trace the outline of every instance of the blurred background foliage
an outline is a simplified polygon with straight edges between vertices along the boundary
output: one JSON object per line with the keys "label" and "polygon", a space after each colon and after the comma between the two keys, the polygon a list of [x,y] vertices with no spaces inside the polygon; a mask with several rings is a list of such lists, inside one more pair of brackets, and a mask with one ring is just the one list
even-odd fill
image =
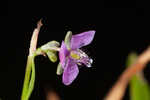
{"label": "blurred background foliage", "polygon": [[[142,71],[140,72],[139,72],[131,78],[129,85],[130,85],[129,88],[130,88],[129,90],[130,96],[130,100],[150,100],[150,86],[146,79],[145,79],[143,71]],[[138,56],[135,52],[131,52],[133,53],[130,53],[127,59],[127,64],[125,65],[129,66],[135,62]]]}

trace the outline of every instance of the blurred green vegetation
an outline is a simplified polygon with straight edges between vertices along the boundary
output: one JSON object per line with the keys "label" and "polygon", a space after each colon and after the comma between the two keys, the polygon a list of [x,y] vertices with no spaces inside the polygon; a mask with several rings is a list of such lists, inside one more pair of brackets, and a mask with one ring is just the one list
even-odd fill
{"label": "blurred green vegetation", "polygon": [[[142,70],[141,72],[139,72],[131,78],[129,85],[130,89],[129,92],[130,90],[130,100],[150,100],[150,88],[148,83],[144,77]],[[129,66],[134,63],[137,58],[137,54],[135,52],[131,52],[133,53],[130,53],[127,59],[127,66]]]}

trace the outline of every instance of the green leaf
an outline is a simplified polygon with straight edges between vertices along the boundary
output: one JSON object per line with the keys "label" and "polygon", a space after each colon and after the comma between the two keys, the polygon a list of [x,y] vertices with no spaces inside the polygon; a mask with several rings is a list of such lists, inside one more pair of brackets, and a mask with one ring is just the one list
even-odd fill
{"label": "green leaf", "polygon": [[65,37],[64,43],[65,43],[68,50],[70,50],[71,47],[69,46],[71,45],[70,42],[71,44],[72,32],[70,31],[68,31]]}
{"label": "green leaf", "polygon": [[61,75],[63,73],[63,69],[59,61],[59,65],[58,63],[56,74],[59,75]]}
{"label": "green leaf", "polygon": [[47,55],[50,60],[50,61],[55,62],[57,61],[57,55],[55,51],[50,51],[50,50],[46,52]]}
{"label": "green leaf", "polygon": [[[130,100],[150,100],[150,88],[146,80],[145,78],[144,80],[143,73],[144,72],[140,72],[138,73],[132,77],[129,84],[130,86]],[[129,54],[127,62],[127,66],[129,66],[134,63],[137,58],[137,54],[136,53],[132,53],[130,54]]]}
{"label": "green leaf", "polygon": [[134,76],[130,82],[130,92],[131,100],[150,100],[150,89],[148,84],[147,81],[142,78],[139,78],[141,77],[137,75],[135,76]]}

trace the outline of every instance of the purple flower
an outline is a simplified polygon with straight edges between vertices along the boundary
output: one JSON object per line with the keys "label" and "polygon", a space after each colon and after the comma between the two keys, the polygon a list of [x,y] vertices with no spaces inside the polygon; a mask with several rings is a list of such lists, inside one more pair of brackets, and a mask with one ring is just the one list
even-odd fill
{"label": "purple flower", "polygon": [[91,65],[93,61],[93,60],[88,57],[88,55],[83,52],[80,48],[87,45],[91,43],[94,37],[95,33],[95,31],[86,31],[88,32],[84,32],[76,35],[72,35],[71,39],[70,40],[70,47],[68,50],[67,46],[63,40],[61,46],[59,53],[60,63],[64,71],[63,74],[63,83],[66,85],[68,85],[72,83],[77,76],[79,72],[78,66],[76,65],[80,65],[83,64],[88,67],[91,67]]}

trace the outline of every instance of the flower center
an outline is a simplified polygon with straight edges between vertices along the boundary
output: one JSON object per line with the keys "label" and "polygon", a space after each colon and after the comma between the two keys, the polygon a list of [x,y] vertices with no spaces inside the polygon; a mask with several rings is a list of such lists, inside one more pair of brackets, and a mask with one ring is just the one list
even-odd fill
{"label": "flower center", "polygon": [[83,64],[87,66],[87,67],[91,67],[91,65],[93,62],[93,60],[91,58],[90,59],[86,53],[79,49],[75,50],[72,50],[70,53],[70,57],[75,60],[75,61],[78,65],[82,65]]}
{"label": "flower center", "polygon": [[80,56],[76,53],[72,51],[70,54],[70,55],[73,59],[78,60],[80,59]]}

